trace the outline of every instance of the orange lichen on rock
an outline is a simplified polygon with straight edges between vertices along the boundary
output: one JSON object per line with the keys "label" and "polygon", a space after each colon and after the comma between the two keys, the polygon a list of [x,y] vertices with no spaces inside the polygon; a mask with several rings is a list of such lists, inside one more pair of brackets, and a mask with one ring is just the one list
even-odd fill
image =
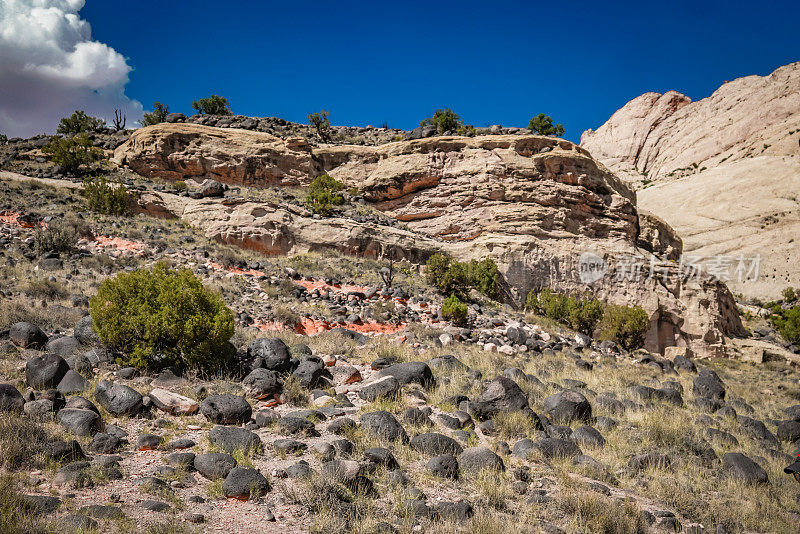
{"label": "orange lichen on rock", "polygon": [[119,253],[128,252],[138,255],[144,254],[147,246],[143,243],[134,241],[119,237],[105,236],[96,236],[93,240],[98,247],[113,249]]}
{"label": "orange lichen on rock", "polygon": [[36,224],[25,221],[21,221],[20,218],[21,214],[16,212],[4,211],[0,213],[0,223],[7,224],[5,225],[15,226],[23,228],[34,228]]}
{"label": "orange lichen on rock", "polygon": [[345,293],[352,292],[365,292],[368,288],[365,286],[349,285],[343,285],[337,286],[328,284],[321,280],[311,280],[306,279],[295,281],[295,283],[303,287],[310,292],[318,289],[319,290],[337,291]]}
{"label": "orange lichen on rock", "polygon": [[263,276],[266,274],[261,271],[250,269],[245,269],[234,267],[224,267],[223,265],[213,262],[208,262],[208,266],[217,270],[221,270],[229,272],[235,274],[247,276]]}
{"label": "orange lichen on rock", "polygon": [[327,321],[312,319],[304,317],[292,327],[286,325],[280,322],[274,321],[263,323],[255,323],[253,326],[263,331],[282,331],[290,328],[300,335],[313,335],[339,327],[363,334],[375,334],[392,335],[406,328],[407,323],[392,324],[375,322],[359,323],[334,323]]}

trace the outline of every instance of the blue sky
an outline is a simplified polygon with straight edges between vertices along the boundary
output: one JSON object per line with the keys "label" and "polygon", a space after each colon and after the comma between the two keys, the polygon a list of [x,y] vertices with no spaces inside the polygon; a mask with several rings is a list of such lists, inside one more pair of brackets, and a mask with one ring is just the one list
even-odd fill
{"label": "blue sky", "polygon": [[92,25],[92,37],[122,54],[133,69],[125,93],[148,108],[155,99],[169,105],[171,110],[191,113],[190,101],[214,93],[228,97],[234,113],[261,116],[269,115],[304,122],[307,112],[329,108],[333,124],[359,125],[388,123],[392,127],[411,129],[438,107],[452,107],[468,124],[525,126],[531,116],[543,111],[565,125],[568,139],[577,140],[584,129],[598,126],[627,101],[643,92],[675,89],[697,99],[707,96],[725,80],[751,74],[767,74],[779,66],[800,59],[800,2],[748,2],[724,1],[655,3],[647,2],[423,2],[297,2],[89,0],[79,14]]}

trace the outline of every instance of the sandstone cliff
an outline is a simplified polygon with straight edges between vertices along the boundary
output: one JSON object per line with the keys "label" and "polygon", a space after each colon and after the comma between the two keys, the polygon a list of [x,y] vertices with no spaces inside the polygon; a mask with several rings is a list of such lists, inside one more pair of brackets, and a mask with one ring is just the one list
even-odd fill
{"label": "sandstone cliff", "polygon": [[710,96],[695,102],[674,90],[664,94],[646,93],[628,102],[597,130],[588,130],[582,134],[580,144],[617,174],[632,177],[645,174],[651,181],[671,175],[677,177],[694,173],[701,168],[758,156],[800,156],[800,61],[780,68],[767,76],[748,76],[725,83]]}
{"label": "sandstone cliff", "polygon": [[794,241],[800,230],[800,62],[779,68],[768,76],[747,76],[724,84],[708,98],[693,102],[688,97],[673,91],[664,94],[646,93],[629,102],[596,131],[588,130],[581,136],[581,146],[637,189],[639,204],[664,219],[683,236],[685,253],[710,260],[720,255],[736,264],[739,258],[760,258],[760,271],[757,280],[740,280],[731,267],[729,286],[746,297],[777,298],[784,287],[797,284],[800,276],[800,253]]}
{"label": "sandstone cliff", "polygon": [[[173,195],[149,193],[142,198],[142,207],[151,212],[178,216],[220,240],[275,255],[330,248],[358,255],[380,256],[390,249],[418,264],[438,249],[464,260],[492,257],[501,269],[509,288],[508,300],[520,304],[529,290],[549,287],[564,291],[592,291],[611,302],[643,305],[652,318],[647,347],[658,352],[671,345],[690,346],[701,355],[723,351],[724,336],[742,332],[732,297],[724,285],[707,279],[683,281],[672,261],[662,261],[648,250],[667,259],[680,244],[667,225],[652,218],[639,218],[632,190],[579,146],[560,139],[528,135],[504,135],[473,137],[441,137],[371,146],[326,146],[311,148],[265,134],[184,124],[166,124],[135,131],[128,142],[116,149],[115,160],[142,174],[173,179],[214,178],[227,183],[257,186],[304,184],[325,171],[354,188],[376,209],[406,224],[408,229],[367,224],[341,215],[319,220],[303,209],[277,204],[226,200],[192,200]],[[580,255],[592,253],[607,264],[607,271],[589,285],[581,276]],[[638,277],[621,276],[623,268],[635,255],[643,265]]]}

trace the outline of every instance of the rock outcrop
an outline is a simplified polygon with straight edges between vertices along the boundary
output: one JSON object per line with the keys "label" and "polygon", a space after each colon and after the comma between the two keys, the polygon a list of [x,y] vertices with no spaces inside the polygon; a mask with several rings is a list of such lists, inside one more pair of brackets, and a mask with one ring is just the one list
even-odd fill
{"label": "rock outcrop", "polygon": [[747,76],[725,83],[710,96],[695,102],[674,90],[664,94],[646,93],[630,101],[597,130],[586,130],[581,137],[581,145],[618,175],[635,177],[643,173],[653,181],[669,175],[678,176],[691,174],[701,168],[758,156],[800,156],[800,62],[780,67],[768,76]]}
{"label": "rock outcrop", "polygon": [[274,185],[299,185],[307,182],[312,172],[311,148],[303,138],[282,139],[267,133],[233,129],[223,129],[195,124],[163,123],[156,126],[137,130],[115,152],[115,160],[130,167],[134,171],[146,177],[159,177],[171,180],[185,180],[191,178],[210,178],[223,183],[263,187]]}
{"label": "rock outcrop", "polygon": [[[304,184],[325,171],[354,189],[374,208],[403,223],[406,227],[366,223],[340,214],[320,220],[304,208],[280,202],[260,202],[237,199],[194,199],[151,191],[140,196],[141,209],[157,215],[180,217],[218,240],[270,254],[286,254],[327,249],[377,258],[391,251],[418,264],[438,250],[444,251],[463,261],[492,257],[507,281],[506,301],[520,304],[529,290],[548,287],[561,291],[591,291],[611,302],[643,305],[652,318],[647,347],[658,352],[671,345],[691,346],[700,355],[723,350],[724,336],[742,332],[735,305],[725,285],[705,278],[684,282],[671,259],[681,243],[667,225],[640,218],[632,190],[580,147],[564,140],[530,135],[504,135],[469,137],[440,137],[398,142],[377,146],[344,146],[300,147],[265,134],[184,124],[169,124],[143,128],[116,150],[115,160],[142,174],[172,179],[213,178],[224,183],[261,187],[284,184]],[[585,258],[591,258],[600,271],[584,277]],[[634,259],[642,272],[630,271]]]}
{"label": "rock outcrop", "polygon": [[[581,136],[581,146],[638,190],[638,204],[662,218],[684,238],[684,248],[687,255],[732,263],[727,281],[731,288],[746,297],[767,299],[778,298],[781,290],[795,282],[800,274],[800,254],[794,240],[800,232],[800,89],[800,62],[780,67],[768,76],[747,76],[724,84],[709,97],[695,102],[674,90],[664,94],[647,93],[630,101],[597,130],[588,130]],[[749,265],[758,257],[759,276],[744,277],[734,271],[742,257]]]}

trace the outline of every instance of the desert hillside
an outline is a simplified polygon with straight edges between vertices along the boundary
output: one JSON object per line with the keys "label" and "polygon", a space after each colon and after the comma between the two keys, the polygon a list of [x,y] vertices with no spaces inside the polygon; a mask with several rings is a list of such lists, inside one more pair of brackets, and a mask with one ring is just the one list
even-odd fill
{"label": "desert hillside", "polygon": [[780,67],[768,76],[748,76],[725,83],[710,96],[695,102],[674,90],[664,94],[647,93],[628,102],[597,130],[588,130],[581,136],[581,146],[636,189],[639,205],[665,219],[684,240],[684,253],[704,257],[724,256],[735,263],[740,256],[761,258],[760,275],[756,282],[741,283],[732,268],[729,284],[733,291],[748,298],[773,299],[787,286],[798,285],[798,249],[794,241],[800,227],[800,62]]}
{"label": "desert hillside", "polygon": [[[339,128],[323,140],[310,129],[269,118],[174,117],[138,130],[96,128],[88,135],[15,138],[0,147],[0,280],[0,532],[188,534],[261,530],[285,533],[520,533],[795,532],[799,512],[796,481],[783,472],[800,444],[798,352],[765,308],[740,308],[726,284],[705,274],[689,277],[677,269],[684,241],[667,222],[640,209],[633,189],[575,143],[518,129],[453,132]],[[53,146],[86,155],[80,165],[66,170]]]}

